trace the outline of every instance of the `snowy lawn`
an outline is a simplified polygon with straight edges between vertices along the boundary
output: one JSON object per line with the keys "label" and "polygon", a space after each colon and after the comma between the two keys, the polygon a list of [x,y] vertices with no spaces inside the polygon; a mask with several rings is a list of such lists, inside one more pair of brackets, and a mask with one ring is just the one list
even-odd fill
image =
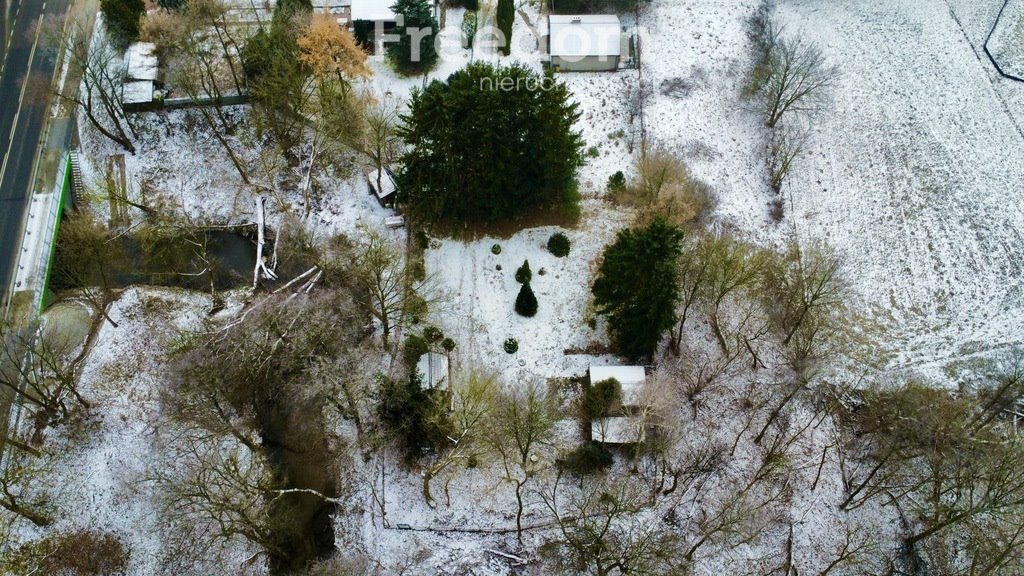
{"label": "snowy lawn", "polygon": [[[211,299],[200,294],[163,289],[130,288],[108,310],[118,327],[104,323],[82,370],[80,391],[91,404],[87,419],[56,428],[48,442],[57,452],[56,473],[48,479],[56,482],[49,487],[59,513],[51,531],[95,530],[114,533],[129,548],[130,558],[128,574],[161,574],[160,563],[167,560],[167,541],[171,533],[182,528],[169,525],[160,516],[160,496],[151,480],[157,471],[152,466],[160,460],[161,432],[173,433],[163,428],[159,405],[160,390],[167,384],[166,356],[180,330],[195,329],[211,305]],[[238,565],[253,552],[241,540],[236,545],[219,551],[220,558],[209,558],[210,562]]]}

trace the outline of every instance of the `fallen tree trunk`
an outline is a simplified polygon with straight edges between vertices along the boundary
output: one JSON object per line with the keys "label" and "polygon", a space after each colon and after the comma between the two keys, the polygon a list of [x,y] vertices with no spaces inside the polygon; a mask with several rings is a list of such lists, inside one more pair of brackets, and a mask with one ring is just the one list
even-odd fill
{"label": "fallen tree trunk", "polygon": [[260,273],[262,272],[264,278],[272,280],[277,278],[276,274],[267,267],[265,258],[263,253],[265,244],[265,202],[263,197],[257,197],[255,202],[257,233],[257,244],[256,261],[254,271],[254,279],[253,288],[255,289],[259,283]]}

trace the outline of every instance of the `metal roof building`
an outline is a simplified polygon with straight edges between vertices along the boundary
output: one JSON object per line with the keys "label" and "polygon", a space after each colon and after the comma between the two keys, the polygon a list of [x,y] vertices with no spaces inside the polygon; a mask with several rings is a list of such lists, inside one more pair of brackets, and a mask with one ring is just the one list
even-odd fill
{"label": "metal roof building", "polygon": [[549,15],[548,20],[548,30],[542,42],[549,56],[550,65],[561,71],[613,71],[618,68],[621,55],[623,34],[619,18],[615,15]]}

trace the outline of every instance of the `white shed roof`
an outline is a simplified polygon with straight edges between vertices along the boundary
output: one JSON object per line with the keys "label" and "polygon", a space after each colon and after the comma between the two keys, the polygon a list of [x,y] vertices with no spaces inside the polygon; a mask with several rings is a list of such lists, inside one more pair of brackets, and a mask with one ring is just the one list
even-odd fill
{"label": "white shed roof", "polygon": [[146,42],[137,42],[129,46],[125,55],[125,61],[127,62],[126,79],[131,80],[155,81],[157,79],[158,67],[158,59],[154,54],[155,44]]}
{"label": "white shed roof", "polygon": [[446,356],[438,353],[430,352],[421,356],[417,363],[416,370],[423,376],[422,386],[425,388],[447,387],[448,369],[448,360]]}
{"label": "white shed roof", "polygon": [[391,6],[395,4],[395,0],[352,0],[350,16],[353,21],[357,20],[391,22],[396,20],[396,14],[392,11]]}
{"label": "white shed roof", "polygon": [[557,56],[567,60],[574,58],[580,59],[591,56],[616,57],[621,55],[621,25],[617,15],[549,15],[548,20],[548,51],[551,56]]}
{"label": "white shed roof", "polygon": [[122,86],[122,103],[127,104],[141,104],[153,102],[154,97],[154,81],[140,80],[138,81],[126,81]]}
{"label": "white shed roof", "polygon": [[629,417],[621,416],[619,417],[608,417],[593,421],[591,425],[592,438],[599,442],[607,444],[631,444],[645,441],[645,431],[641,422]]}
{"label": "white shed roof", "polygon": [[379,170],[375,169],[367,173],[367,178],[370,185],[374,190],[374,192],[379,199],[383,199],[396,192],[397,187],[390,171],[385,168],[381,180],[381,189],[377,190],[377,179]]}
{"label": "white shed roof", "polygon": [[645,370],[643,366],[590,366],[590,380],[591,384],[614,378],[620,383],[622,391],[622,406],[634,406],[638,404],[641,390],[646,380]]}

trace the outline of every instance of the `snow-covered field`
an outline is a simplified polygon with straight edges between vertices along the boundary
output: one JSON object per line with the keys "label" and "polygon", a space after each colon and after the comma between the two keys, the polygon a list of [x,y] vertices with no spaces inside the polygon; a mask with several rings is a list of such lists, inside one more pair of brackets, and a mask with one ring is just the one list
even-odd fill
{"label": "snow-covered field", "polygon": [[981,50],[1001,2],[918,1],[821,3],[795,0],[778,2],[776,14],[786,33],[816,42],[841,73],[830,105],[809,119],[810,141],[785,186],[787,217],[778,228],[768,223],[766,204],[771,196],[764,182],[762,138],[757,117],[739,95],[748,58],[743,20],[758,6],[755,2],[654,2],[641,21],[656,40],[645,52],[646,71],[656,89],[676,78],[689,88],[680,95],[656,90],[647,121],[654,139],[686,154],[695,173],[716,188],[720,202],[719,217],[760,242],[771,244],[788,237],[825,241],[842,253],[847,279],[856,295],[864,336],[873,343],[865,373],[911,370],[942,381],[949,363],[968,356],[1019,346],[1023,317],[1020,260],[1024,219],[1020,206],[1024,168],[1024,136],[1019,128],[1024,86],[999,77]]}
{"label": "snow-covered field", "polygon": [[1017,0],[1007,0],[1001,14],[998,22],[994,28],[988,42],[988,48],[993,57],[1005,73],[1024,79],[1024,3]]}
{"label": "snow-covered field", "polygon": [[942,378],[942,368],[959,358],[1019,346],[1024,325],[1020,254],[1024,246],[1024,214],[1021,203],[1024,192],[1024,137],[1003,94],[1024,95],[1024,84],[1013,84],[999,77],[943,1],[889,3],[883,12],[862,3],[846,3],[826,11],[805,2],[787,3],[779,8],[786,21],[820,43],[830,58],[843,69],[832,110],[814,123],[810,154],[795,170],[788,189],[795,207],[793,222],[797,235],[828,240],[843,251],[850,279],[861,298],[863,310],[881,329],[875,336],[889,352],[882,368],[922,370],[929,376]]}

